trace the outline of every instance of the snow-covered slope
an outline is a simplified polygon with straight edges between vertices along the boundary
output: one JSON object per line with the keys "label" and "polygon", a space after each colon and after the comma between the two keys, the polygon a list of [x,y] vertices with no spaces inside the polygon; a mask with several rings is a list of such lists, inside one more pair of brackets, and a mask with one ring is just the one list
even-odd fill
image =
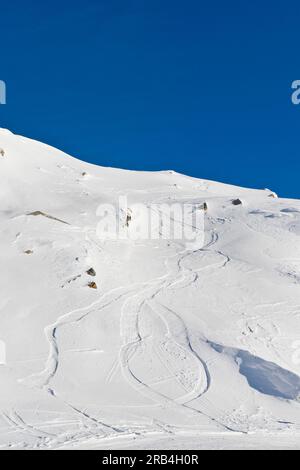
{"label": "snow-covered slope", "polygon": [[[93,166],[70,157],[46,145],[0,130],[0,215],[0,338],[6,345],[6,364],[0,365],[0,447],[28,448],[185,447],[299,447],[300,427],[300,353],[300,242],[300,201],[276,199],[269,190],[257,191],[191,178],[169,171],[153,173],[134,172]],[[205,218],[205,246],[193,251],[175,240],[108,241],[97,238],[98,206],[105,203],[117,204],[118,196],[127,196],[130,204],[168,202],[207,204],[208,208]],[[238,197],[243,204],[233,206],[232,201]],[[89,288],[92,281],[97,289]]]}

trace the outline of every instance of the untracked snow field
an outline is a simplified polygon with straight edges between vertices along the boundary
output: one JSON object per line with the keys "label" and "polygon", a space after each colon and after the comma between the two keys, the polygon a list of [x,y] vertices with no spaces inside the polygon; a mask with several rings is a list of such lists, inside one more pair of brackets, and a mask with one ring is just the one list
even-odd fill
{"label": "untracked snow field", "polygon": [[[280,199],[269,190],[251,190],[188,177],[169,171],[146,173],[98,167],[82,162],[46,145],[0,130],[0,391],[0,449],[300,449],[300,201]],[[98,236],[99,206],[105,204],[117,205],[119,197],[127,196],[129,207],[140,202],[148,207],[154,204],[191,204],[198,208],[207,205],[205,216],[205,240],[203,246],[193,249],[183,241],[163,238],[142,240],[104,239]],[[134,213],[125,223],[134,223]]]}

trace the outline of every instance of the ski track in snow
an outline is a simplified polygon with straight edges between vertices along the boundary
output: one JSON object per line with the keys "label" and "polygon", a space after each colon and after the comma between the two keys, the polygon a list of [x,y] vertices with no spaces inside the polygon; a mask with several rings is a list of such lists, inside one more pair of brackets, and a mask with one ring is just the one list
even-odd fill
{"label": "ski track in snow", "polygon": [[[211,249],[219,240],[217,232],[211,231],[211,239],[204,247],[193,251],[187,250],[177,255],[171,260],[166,258],[165,263],[168,271],[165,275],[147,282],[128,287],[121,287],[110,290],[88,306],[71,311],[58,318],[55,323],[45,327],[45,335],[49,344],[49,356],[44,370],[40,373],[25,378],[21,381],[28,385],[46,389],[51,396],[61,399],[51,385],[59,366],[59,355],[58,332],[60,327],[79,322],[92,313],[99,312],[122,299],[126,299],[121,307],[120,334],[123,344],[119,354],[119,359],[112,368],[108,381],[120,366],[125,379],[138,393],[165,408],[183,409],[193,414],[206,416],[222,430],[237,432],[232,428],[188,404],[206,393],[210,385],[210,377],[208,366],[192,348],[187,327],[180,315],[156,300],[165,290],[185,288],[198,281],[200,273],[205,267],[196,270],[184,267],[183,262],[197,253],[215,253],[225,260],[221,264],[216,262],[216,267],[226,267],[230,261],[229,257],[220,251]],[[169,397],[153,388],[148,384],[139,379],[133,372],[130,365],[138,349],[142,346],[143,340],[139,330],[139,320],[145,305],[149,306],[154,315],[159,317],[163,322],[167,330],[168,341],[194,359],[196,371],[197,380],[186,389],[186,393],[175,399]],[[27,424],[16,411],[9,414],[3,413],[5,420],[17,431],[28,433],[37,439],[36,447],[49,447],[70,444],[74,445],[96,437],[99,439],[116,438],[121,434],[124,436],[137,435],[147,436],[147,427],[140,432],[123,429],[108,424],[97,419],[70,403],[64,403],[83,420],[91,422],[96,430],[89,429],[82,437],[80,432],[68,439],[63,436],[41,431],[33,426]],[[178,380],[180,372],[170,370],[163,351],[160,351],[160,357],[166,368]],[[185,338],[185,345],[179,344],[171,331],[184,332]],[[156,424],[155,429],[159,428],[163,434],[173,433],[166,423]],[[92,238],[86,235],[86,239],[100,249],[99,245]]]}
{"label": "ski track in snow", "polygon": [[[210,384],[210,378],[208,369],[206,365],[192,348],[189,337],[188,330],[183,320],[178,314],[155,300],[165,290],[184,282],[186,287],[197,281],[199,276],[198,272],[182,266],[183,261],[197,252],[205,252],[210,251],[211,247],[217,243],[218,237],[217,232],[212,232],[211,239],[205,247],[192,251],[187,250],[175,256],[173,260],[166,258],[165,262],[168,273],[158,278],[129,288],[121,287],[109,291],[88,306],[71,311],[58,318],[55,323],[45,327],[45,335],[49,344],[49,356],[45,368],[41,373],[32,375],[21,380],[24,384],[45,389],[52,396],[61,399],[51,384],[59,367],[59,353],[58,334],[60,327],[79,322],[92,313],[99,312],[114,303],[125,298],[121,311],[120,328],[120,334],[123,344],[119,354],[119,360],[114,366],[110,374],[109,381],[116,370],[120,367],[126,381],[139,393],[163,407],[173,407],[178,410],[182,407],[193,414],[207,416],[213,423],[217,420],[190,406],[189,403],[205,394]],[[175,400],[155,390],[135,376],[131,369],[130,364],[137,350],[141,346],[143,341],[138,328],[139,320],[143,308],[146,304],[150,306],[154,314],[162,320],[167,328],[169,340],[178,348],[184,351],[187,355],[192,357],[195,363],[195,374],[198,378],[193,385],[188,387],[185,394]],[[108,430],[114,435],[125,432],[125,430],[116,428],[96,419],[69,403],[65,404],[75,412],[85,418],[90,420],[99,427]],[[186,341],[184,346],[178,344],[172,333],[172,329],[184,331]],[[99,249],[99,245],[92,238],[85,235],[87,240]],[[231,260],[220,251],[215,252],[226,259],[224,266]],[[167,369],[167,361],[161,350],[162,360]],[[223,429],[232,430],[223,424],[216,422]],[[175,373],[171,370],[171,375],[180,375],[180,370]],[[103,436],[108,437],[107,431]],[[167,426],[165,422],[162,427]]]}
{"label": "ski track in snow", "polygon": [[[124,343],[120,353],[120,360],[121,366],[125,379],[141,394],[154,401],[159,403],[162,407],[168,406],[178,408],[182,407],[188,412],[208,417],[211,421],[218,424],[221,428],[232,431],[231,428],[195,408],[191,407],[188,403],[193,401],[205,394],[210,385],[210,378],[208,369],[206,365],[192,348],[189,337],[188,330],[182,318],[175,312],[154,300],[165,290],[176,284],[182,280],[184,281],[188,280],[186,287],[198,280],[198,273],[192,270],[183,268],[182,261],[186,258],[198,252],[204,252],[209,250],[218,240],[217,234],[213,232],[210,242],[203,248],[191,252],[189,251],[183,253],[174,261],[178,272],[174,275],[174,269],[170,268],[166,279],[160,282],[156,288],[148,287],[125,301],[122,310],[120,326],[120,333]],[[184,349],[185,353],[192,356],[197,362],[197,375],[200,378],[194,383],[192,388],[179,398],[174,400],[152,388],[150,385],[140,380],[132,371],[130,364],[138,348],[142,346],[143,340],[138,328],[139,322],[139,317],[142,313],[142,309],[146,304],[151,306],[154,313],[160,317],[166,325],[168,332],[168,336],[177,347]],[[176,323],[179,330],[183,330],[185,335],[186,343],[184,348],[177,343],[176,339],[172,334],[172,328],[171,323]],[[230,260],[227,256],[220,252],[216,251],[220,256],[225,257],[226,261],[223,265],[224,268]],[[171,261],[167,259],[166,263],[168,267]],[[133,306],[129,303],[135,298]]]}

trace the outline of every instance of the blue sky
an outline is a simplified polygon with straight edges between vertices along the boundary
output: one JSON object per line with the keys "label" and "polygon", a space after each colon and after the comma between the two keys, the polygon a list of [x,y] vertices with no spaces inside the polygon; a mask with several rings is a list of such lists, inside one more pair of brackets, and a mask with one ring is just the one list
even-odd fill
{"label": "blue sky", "polygon": [[300,125],[300,107],[291,104],[291,82],[300,78],[300,3],[295,1],[285,2],[257,1],[145,0],[25,1],[3,1],[1,5],[1,42],[0,79],[7,82],[7,105],[0,107],[0,126],[48,143],[84,160],[103,165],[145,170],[173,169],[190,175],[257,188],[269,187],[285,197],[300,197],[299,175],[300,171],[299,135]]}

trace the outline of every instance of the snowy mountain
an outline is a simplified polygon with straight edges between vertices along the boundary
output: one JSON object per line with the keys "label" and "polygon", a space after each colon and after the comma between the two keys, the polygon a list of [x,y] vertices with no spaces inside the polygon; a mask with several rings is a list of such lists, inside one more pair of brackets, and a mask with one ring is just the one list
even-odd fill
{"label": "snowy mountain", "polygon": [[[0,448],[221,448],[299,448],[300,426],[300,238],[300,201],[280,199],[269,190],[251,190],[188,177],[169,171],[146,173],[98,167],[82,162],[46,145],[0,130],[0,364]],[[148,207],[157,204],[189,204],[205,213],[205,240],[203,246],[193,249],[179,240],[162,238],[144,239],[106,239],[99,236],[99,205],[117,205],[120,196],[128,200],[125,227],[135,223],[131,207],[138,203]]]}

